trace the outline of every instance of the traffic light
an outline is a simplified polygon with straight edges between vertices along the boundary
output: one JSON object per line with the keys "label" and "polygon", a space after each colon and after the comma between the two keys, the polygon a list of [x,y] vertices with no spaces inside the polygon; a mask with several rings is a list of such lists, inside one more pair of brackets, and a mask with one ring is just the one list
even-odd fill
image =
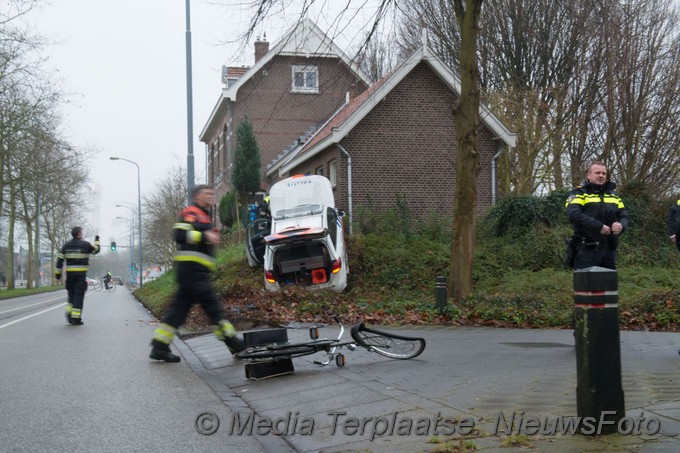
{"label": "traffic light", "polygon": [[116,243],[117,242],[113,241],[111,243],[111,251],[116,251],[117,248]]}

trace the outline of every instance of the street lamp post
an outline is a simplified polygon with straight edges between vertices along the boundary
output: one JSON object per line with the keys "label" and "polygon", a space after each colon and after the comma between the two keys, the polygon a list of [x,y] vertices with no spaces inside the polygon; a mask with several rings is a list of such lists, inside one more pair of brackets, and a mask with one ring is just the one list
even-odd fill
{"label": "street lamp post", "polygon": [[185,35],[186,57],[186,72],[187,94],[187,144],[188,148],[187,163],[187,198],[190,203],[191,201],[190,193],[191,194],[194,184],[194,177],[193,130],[193,111],[192,88],[192,66],[191,43],[190,10],[190,0],[185,0],[186,20],[186,31]]}
{"label": "street lamp post", "polygon": [[143,287],[143,272],[142,249],[142,228],[141,205],[141,186],[140,169],[139,165],[135,162],[124,158],[116,157],[110,157],[110,160],[122,160],[134,164],[137,168],[138,178],[138,235],[139,239],[138,244],[139,252],[138,250],[139,260],[139,284],[140,288]]}
{"label": "street lamp post", "polygon": [[[117,204],[114,206],[118,207],[122,207],[130,210],[132,214],[130,221],[131,226],[130,229],[131,237],[130,235],[131,241],[131,253],[130,255],[131,259],[130,261],[132,262],[134,258],[135,245],[134,234],[135,225],[134,216],[135,212],[134,209],[129,206],[122,204]],[[128,219],[123,219],[126,220]]]}
{"label": "street lamp post", "polygon": [[116,207],[124,207],[129,209],[133,212],[129,219],[121,216],[117,216],[116,219],[119,219],[128,221],[130,229],[129,233],[130,237],[129,262],[126,274],[126,281],[131,282],[135,279],[132,269],[132,264],[135,258],[134,237],[134,210],[128,206],[122,205],[116,205]]}

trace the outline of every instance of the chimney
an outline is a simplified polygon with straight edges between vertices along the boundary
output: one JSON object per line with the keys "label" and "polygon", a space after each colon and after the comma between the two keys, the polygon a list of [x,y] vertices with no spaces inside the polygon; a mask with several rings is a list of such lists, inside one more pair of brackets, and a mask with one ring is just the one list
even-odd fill
{"label": "chimney", "polygon": [[254,44],[255,54],[255,64],[265,55],[269,52],[269,44],[266,39],[266,33],[264,33],[262,41],[258,35]]}

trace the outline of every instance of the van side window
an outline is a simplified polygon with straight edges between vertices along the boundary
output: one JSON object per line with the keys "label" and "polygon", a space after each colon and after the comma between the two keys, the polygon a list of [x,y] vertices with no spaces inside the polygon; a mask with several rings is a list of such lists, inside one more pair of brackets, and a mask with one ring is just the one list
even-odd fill
{"label": "van side window", "polygon": [[328,226],[329,234],[332,240],[334,247],[337,247],[337,242],[338,220],[338,215],[336,210],[332,208],[327,208],[327,222]]}

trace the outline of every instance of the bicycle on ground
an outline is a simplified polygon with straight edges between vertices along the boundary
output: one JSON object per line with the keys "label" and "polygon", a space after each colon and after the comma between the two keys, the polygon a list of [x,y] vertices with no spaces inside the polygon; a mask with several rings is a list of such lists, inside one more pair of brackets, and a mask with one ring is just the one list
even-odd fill
{"label": "bicycle on ground", "polygon": [[300,342],[279,342],[275,341],[267,343],[267,335],[271,335],[271,331],[251,332],[254,337],[254,343],[261,339],[264,344],[248,346],[244,351],[235,354],[236,358],[249,361],[254,364],[259,363],[275,362],[279,360],[311,355],[320,352],[325,353],[325,360],[314,361],[316,365],[325,366],[334,361],[337,367],[343,367],[346,363],[346,358],[340,350],[345,349],[353,351],[360,347],[388,358],[404,360],[417,357],[424,351],[426,343],[424,338],[399,335],[367,327],[363,322],[353,325],[350,330],[352,341],[342,339],[345,329],[339,318],[333,317],[340,327],[339,336],[335,339],[319,338],[319,327],[315,326],[309,329],[310,341]]}

